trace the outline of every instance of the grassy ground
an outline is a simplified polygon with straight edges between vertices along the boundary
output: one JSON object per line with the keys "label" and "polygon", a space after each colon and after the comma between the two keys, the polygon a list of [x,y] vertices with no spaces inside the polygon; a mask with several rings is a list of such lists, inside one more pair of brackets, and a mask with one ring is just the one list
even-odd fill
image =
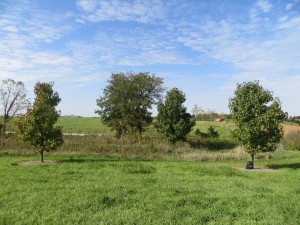
{"label": "grassy ground", "polygon": [[[63,127],[63,129],[62,129],[64,133],[83,133],[87,134],[102,133],[110,133],[111,131],[109,128],[102,124],[101,119],[98,117],[60,117],[57,122],[57,125]],[[13,118],[7,125],[7,131],[15,131],[16,129],[15,122],[16,118]]]}
{"label": "grassy ground", "polygon": [[0,224],[190,224],[293,224],[298,225],[300,221],[300,207],[299,203],[300,195],[300,152],[293,152],[281,151],[276,154],[272,161],[260,160],[256,165],[261,168],[272,168],[276,171],[247,171],[238,169],[244,161],[203,162],[149,161],[122,161],[104,158],[86,157],[77,158],[70,157],[52,156],[51,160],[59,160],[60,163],[39,165],[18,166],[18,162],[36,159],[31,157],[20,157],[0,156]]}
{"label": "grassy ground", "polygon": [[193,130],[192,132],[198,129],[202,132],[207,132],[207,130],[211,125],[219,133],[221,137],[225,138],[229,138],[231,136],[231,132],[234,128],[234,123],[232,122],[223,122],[205,121],[197,121],[195,127],[194,125]]}
{"label": "grassy ground", "polygon": [[63,128],[63,132],[66,133],[85,133],[89,134],[104,133],[110,133],[111,131],[109,128],[103,125],[100,118],[92,117],[86,117],[88,118],[82,117],[60,117],[57,123],[58,126],[62,126]]}
{"label": "grassy ground", "polygon": [[[248,160],[248,155],[241,148],[227,149],[212,149],[194,148],[188,143],[180,143],[176,146],[171,145],[150,129],[139,142],[126,139],[116,139],[111,135],[109,129],[101,124],[101,120],[97,118],[61,118],[58,122],[66,133],[101,133],[106,135],[98,136],[64,136],[65,144],[56,151],[45,154],[45,160],[56,160],[54,164],[19,165],[22,161],[39,160],[39,156],[28,143],[19,143],[13,134],[0,136],[0,224],[141,224],[296,224],[300,224],[300,162],[300,151],[289,151],[282,149],[271,154],[257,154],[255,167],[265,170],[246,171],[242,169]],[[202,132],[206,132],[209,126],[213,126],[220,134],[220,139],[228,139],[234,123],[198,122],[195,129],[199,128]]]}

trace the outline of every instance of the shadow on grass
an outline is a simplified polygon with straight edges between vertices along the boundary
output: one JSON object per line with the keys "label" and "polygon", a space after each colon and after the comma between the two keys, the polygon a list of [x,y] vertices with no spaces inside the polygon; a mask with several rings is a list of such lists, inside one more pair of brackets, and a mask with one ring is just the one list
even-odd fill
{"label": "shadow on grass", "polygon": [[300,163],[291,163],[289,164],[273,164],[267,165],[268,168],[275,169],[281,169],[285,168],[296,169],[294,170],[300,169]]}
{"label": "shadow on grass", "polygon": [[66,159],[58,160],[59,163],[78,163],[95,162],[111,162],[122,161],[121,159],[113,158],[106,158],[92,159],[76,158],[68,158],[70,159]]}
{"label": "shadow on grass", "polygon": [[94,163],[101,162],[129,162],[134,161],[147,162],[152,160],[150,159],[132,158],[97,158],[92,159],[90,158],[75,158],[71,157],[68,159],[62,159],[57,161],[60,163],[85,163],[90,162]]}

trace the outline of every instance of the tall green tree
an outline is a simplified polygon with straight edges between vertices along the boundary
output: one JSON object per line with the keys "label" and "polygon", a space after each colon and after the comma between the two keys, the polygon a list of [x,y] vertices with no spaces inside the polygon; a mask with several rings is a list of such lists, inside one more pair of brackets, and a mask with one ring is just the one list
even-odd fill
{"label": "tall green tree", "polygon": [[2,103],[3,121],[2,130],[5,134],[7,123],[16,115],[24,111],[29,107],[30,103],[28,99],[26,98],[27,92],[23,82],[19,81],[17,82],[11,79],[6,79],[8,80],[3,80],[1,85],[0,88],[0,102]]}
{"label": "tall green tree", "polygon": [[261,86],[257,80],[253,82],[245,82],[241,84],[237,84],[237,89],[235,90],[234,97],[229,99],[229,106],[232,117],[237,127],[234,132],[234,136],[240,141],[250,155],[254,167],[254,158],[257,152],[271,152],[275,150],[283,135],[282,127],[280,124],[287,115],[281,110],[281,103],[278,98],[274,98],[272,93]]}
{"label": "tall green tree", "polygon": [[182,141],[186,140],[186,135],[190,132],[192,128],[195,124],[195,122],[192,118],[192,116],[188,113],[186,108],[183,104],[186,99],[184,93],[176,88],[174,88],[167,92],[165,101],[160,101],[158,105],[158,114],[156,120],[155,126],[159,133],[166,137],[170,142],[174,144],[178,141]]}
{"label": "tall green tree", "polygon": [[23,141],[28,141],[35,147],[36,147],[41,157],[41,162],[45,161],[44,160],[44,152],[47,151],[54,150],[63,143],[62,131],[60,127],[54,125],[59,118],[60,114],[55,108],[61,100],[57,92],[53,92],[53,82],[49,83],[40,83],[38,82],[35,86],[34,90],[35,96],[35,100],[32,107],[28,109],[27,113],[19,118],[17,122],[17,133],[19,138]]}
{"label": "tall green tree", "polygon": [[94,111],[101,116],[103,123],[116,131],[117,137],[119,137],[130,134],[141,134],[152,121],[151,112],[149,111],[152,107],[152,105],[157,103],[161,96],[161,93],[165,90],[162,86],[163,82],[162,78],[157,77],[147,72],[138,73],[129,72],[125,73],[113,73],[108,81],[108,85],[104,88],[103,95],[97,101],[97,106],[101,109]]}

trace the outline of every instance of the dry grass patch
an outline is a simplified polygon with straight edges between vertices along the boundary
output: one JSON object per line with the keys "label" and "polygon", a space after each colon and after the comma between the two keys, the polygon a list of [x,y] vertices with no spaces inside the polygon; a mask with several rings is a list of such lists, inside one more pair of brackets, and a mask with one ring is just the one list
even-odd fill
{"label": "dry grass patch", "polygon": [[285,136],[292,133],[300,133],[300,126],[297,125],[283,124],[283,128],[284,134]]}
{"label": "dry grass patch", "polygon": [[18,163],[18,165],[28,166],[29,165],[39,165],[52,164],[59,163],[59,161],[57,160],[44,160],[44,162],[42,162],[39,160],[31,160],[29,161],[23,161]]}

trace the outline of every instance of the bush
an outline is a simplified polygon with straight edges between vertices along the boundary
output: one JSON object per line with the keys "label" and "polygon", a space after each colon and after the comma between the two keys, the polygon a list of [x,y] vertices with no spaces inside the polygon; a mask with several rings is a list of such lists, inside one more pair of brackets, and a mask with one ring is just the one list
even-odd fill
{"label": "bush", "polygon": [[283,145],[285,149],[290,150],[300,150],[300,132],[293,132],[295,133],[290,133],[285,136],[282,142]]}
{"label": "bush", "polygon": [[188,142],[192,148],[205,148],[209,150],[216,150],[227,149],[231,149],[237,146],[238,144],[237,142],[230,139],[225,139],[208,137],[195,136],[191,136],[188,138]]}
{"label": "bush", "polygon": [[217,132],[213,126],[209,126],[208,130],[207,128],[207,133],[201,132],[198,128],[197,130],[196,128],[195,135],[203,138],[215,138],[219,137],[219,135],[218,130]]}

